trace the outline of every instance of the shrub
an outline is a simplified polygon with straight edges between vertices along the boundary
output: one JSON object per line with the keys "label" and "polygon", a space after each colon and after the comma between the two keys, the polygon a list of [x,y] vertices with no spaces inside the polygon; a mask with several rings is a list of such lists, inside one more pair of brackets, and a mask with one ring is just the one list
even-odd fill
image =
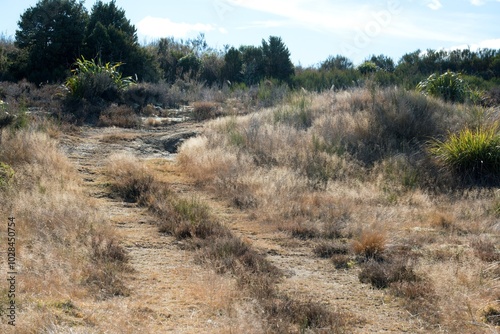
{"label": "shrub", "polygon": [[128,257],[126,253],[124,248],[118,244],[116,240],[107,236],[99,235],[93,235],[91,239],[90,247],[91,251],[91,260],[96,263],[108,262],[123,263],[128,262]]}
{"label": "shrub", "polygon": [[135,106],[138,108],[143,108],[150,104],[154,106],[168,107],[173,108],[178,108],[184,101],[180,90],[175,87],[171,87],[164,83],[155,84],[147,83],[139,83],[131,86],[123,92],[123,101],[128,105]]}
{"label": "shrub", "polygon": [[374,287],[381,289],[389,287],[392,284],[398,282],[418,282],[422,279],[414,273],[412,264],[405,259],[396,258],[389,261],[381,262],[373,260],[370,260],[364,263],[358,276],[360,281],[363,283],[369,283]]}
{"label": "shrub", "polygon": [[65,85],[73,98],[93,100],[96,98],[101,98],[107,100],[114,100],[118,92],[130,86],[133,82],[132,77],[122,77],[122,75],[118,70],[122,63],[113,64],[109,63],[103,64],[94,62],[96,60],[87,60],[83,56],[74,63],[75,68],[70,71],[74,74],[67,79]]}
{"label": "shrub", "polygon": [[487,127],[481,127],[474,130],[467,128],[462,130],[458,133],[450,134],[445,141],[435,140],[431,142],[429,151],[443,166],[446,169],[458,176],[464,181],[468,181],[477,182],[482,184],[491,182],[496,183],[499,181],[500,171],[500,137],[497,133],[497,125],[486,128]]}
{"label": "shrub", "polygon": [[352,265],[354,263],[349,255],[345,254],[334,254],[331,258],[331,260],[336,269],[349,269]]}
{"label": "shrub", "polygon": [[321,236],[321,233],[319,229],[314,226],[312,226],[309,224],[304,224],[298,223],[288,228],[290,232],[292,237],[303,240],[312,239],[316,238]]}
{"label": "shrub", "polygon": [[365,61],[365,62],[358,66],[358,71],[364,75],[365,75],[376,72],[379,69],[375,63],[370,61]]}
{"label": "shrub", "polygon": [[417,86],[417,90],[431,96],[442,98],[446,101],[455,102],[464,102],[471,95],[471,91],[460,75],[451,71],[447,71],[446,73],[439,75],[433,74],[425,80],[420,82]]}

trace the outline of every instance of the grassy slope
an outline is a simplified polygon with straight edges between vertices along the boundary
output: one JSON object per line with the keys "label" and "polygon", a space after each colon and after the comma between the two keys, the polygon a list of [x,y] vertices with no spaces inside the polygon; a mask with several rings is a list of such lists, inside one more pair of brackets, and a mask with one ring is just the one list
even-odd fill
{"label": "grassy slope", "polygon": [[[318,95],[300,94],[286,104],[243,117],[219,119],[210,124],[202,137],[189,140],[180,151],[179,160],[183,168],[202,185],[224,197],[234,206],[252,213],[263,224],[270,224],[293,237],[320,241],[323,249],[332,249],[332,267],[347,268],[362,281],[385,289],[387,297],[398,301],[429,330],[487,332],[496,323],[484,315],[499,309],[499,262],[498,197],[494,190],[477,188],[457,189],[457,180],[428,155],[426,147],[430,138],[443,138],[447,132],[484,122],[496,121],[464,106],[447,104],[413,93],[390,89],[376,92],[360,89],[355,91]],[[338,243],[348,250],[338,251]]]}

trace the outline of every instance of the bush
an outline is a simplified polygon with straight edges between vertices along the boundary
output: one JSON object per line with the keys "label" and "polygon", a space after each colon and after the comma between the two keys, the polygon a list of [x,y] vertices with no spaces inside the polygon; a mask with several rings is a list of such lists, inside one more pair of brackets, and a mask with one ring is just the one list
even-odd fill
{"label": "bush", "polygon": [[363,283],[370,283],[373,287],[381,289],[386,288],[395,283],[410,282],[418,282],[422,280],[414,271],[413,267],[407,260],[397,258],[390,261],[382,262],[371,260],[364,264],[358,276],[360,281]]}
{"label": "bush", "polygon": [[75,68],[72,71],[73,75],[67,79],[65,85],[73,98],[82,99],[84,98],[90,100],[97,98],[113,101],[116,97],[116,93],[128,87],[133,83],[132,77],[122,77],[122,75],[118,70],[122,63],[113,64],[109,63],[104,64],[97,63],[93,60],[86,60],[83,56],[74,63]]}
{"label": "bush", "polygon": [[465,102],[470,97],[472,92],[461,76],[462,75],[449,71],[440,75],[433,74],[425,80],[420,82],[417,86],[417,90],[433,97],[438,97],[450,102]]}
{"label": "bush", "polygon": [[498,183],[500,174],[500,137],[497,132],[497,125],[489,127],[480,127],[474,130],[467,128],[462,130],[456,134],[450,134],[445,141],[434,140],[431,143],[429,151],[443,166],[443,167],[459,177],[462,181],[483,184]]}

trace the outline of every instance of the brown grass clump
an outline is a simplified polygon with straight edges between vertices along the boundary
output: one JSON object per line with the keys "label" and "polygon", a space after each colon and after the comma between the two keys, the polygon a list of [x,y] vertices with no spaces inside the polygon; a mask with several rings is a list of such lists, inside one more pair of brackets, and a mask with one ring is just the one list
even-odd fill
{"label": "brown grass clump", "polygon": [[217,103],[204,101],[199,101],[201,102],[195,102],[192,104],[193,108],[192,114],[195,121],[200,121],[209,119],[213,119],[219,115],[219,106]]}
{"label": "brown grass clump", "polygon": [[436,213],[431,214],[429,222],[431,227],[432,227],[444,230],[449,231],[453,229],[453,217],[447,214],[445,214],[434,212]]}
{"label": "brown grass clump", "polygon": [[129,202],[138,202],[142,204],[146,203],[154,192],[155,182],[154,178],[142,163],[136,158],[128,154],[119,153],[111,156],[108,158],[107,172],[112,181],[112,185],[111,187],[114,193]]}
{"label": "brown grass clump", "polygon": [[352,245],[353,252],[357,255],[362,257],[366,259],[380,259],[382,256],[386,248],[386,238],[385,234],[378,231],[365,231],[361,233],[358,239],[353,240]]}
{"label": "brown grass clump", "polygon": [[321,234],[320,230],[316,227],[309,223],[297,223],[290,226],[286,228],[290,233],[292,237],[303,240],[312,239],[319,237]]}
{"label": "brown grass clump", "polygon": [[121,105],[117,105],[113,104],[105,110],[100,114],[98,124],[101,126],[113,126],[127,128],[135,128],[140,125],[140,121],[138,117],[132,108],[127,106]]}
{"label": "brown grass clump", "polygon": [[325,258],[330,258],[334,256],[335,255],[345,255],[349,253],[349,247],[345,243],[337,242],[331,242],[323,241],[319,243],[314,247],[313,251],[318,257]]}

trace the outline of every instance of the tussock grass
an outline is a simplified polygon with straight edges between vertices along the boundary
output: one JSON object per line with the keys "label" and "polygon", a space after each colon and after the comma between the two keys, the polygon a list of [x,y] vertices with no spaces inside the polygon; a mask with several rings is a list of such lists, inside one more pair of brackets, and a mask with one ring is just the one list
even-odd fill
{"label": "tussock grass", "polygon": [[201,121],[209,119],[212,119],[220,115],[219,106],[217,103],[204,101],[199,101],[192,104],[193,108],[192,114],[195,121]]}
{"label": "tussock grass", "polygon": [[[106,223],[96,206],[83,192],[78,176],[63,153],[59,151],[57,142],[46,133],[35,130],[36,126],[31,126],[17,131],[3,131],[0,147],[0,162],[10,165],[14,172],[10,184],[6,187],[0,188],[0,214],[4,217],[14,216],[16,220],[17,251],[16,268],[20,282],[16,296],[16,302],[20,305],[16,329],[20,332],[36,332],[48,330],[54,326],[63,325],[70,317],[63,317],[59,307],[39,307],[51,303],[55,300],[66,300],[68,313],[73,310],[69,305],[84,299],[105,298],[126,292],[121,276],[127,268],[127,257],[124,250],[116,241],[115,233]],[[0,327],[4,331],[8,331],[7,325],[3,321]],[[2,234],[6,233],[4,225],[0,226]]]}
{"label": "tussock grass", "polygon": [[467,183],[487,183],[498,184],[500,173],[500,137],[498,134],[498,124],[488,127],[489,128],[482,127],[475,129],[466,128],[456,133],[451,133],[445,141],[436,140],[431,143],[430,151],[444,167]]}
{"label": "tussock grass", "polygon": [[[319,256],[331,257],[332,265],[339,269],[361,268],[363,281],[384,288],[426,327],[440,326],[451,331],[471,329],[463,304],[479,311],[489,299],[485,297],[496,283],[491,279],[497,271],[491,266],[499,251],[490,244],[498,241],[497,205],[488,174],[482,174],[473,182],[465,182],[429,148],[429,143],[475,125],[489,130],[496,117],[484,117],[488,112],[458,104],[452,104],[414,92],[392,88],[372,90],[361,88],[348,91],[293,96],[282,104],[244,116],[221,118],[208,123],[202,137],[189,139],[179,150],[179,163],[201,186],[214,191],[236,207],[252,214],[258,222],[275,224],[277,230],[288,232],[290,236],[300,238],[296,243],[307,245]],[[337,242],[350,246],[347,253],[337,253]],[[402,261],[407,256],[411,262]]]}

